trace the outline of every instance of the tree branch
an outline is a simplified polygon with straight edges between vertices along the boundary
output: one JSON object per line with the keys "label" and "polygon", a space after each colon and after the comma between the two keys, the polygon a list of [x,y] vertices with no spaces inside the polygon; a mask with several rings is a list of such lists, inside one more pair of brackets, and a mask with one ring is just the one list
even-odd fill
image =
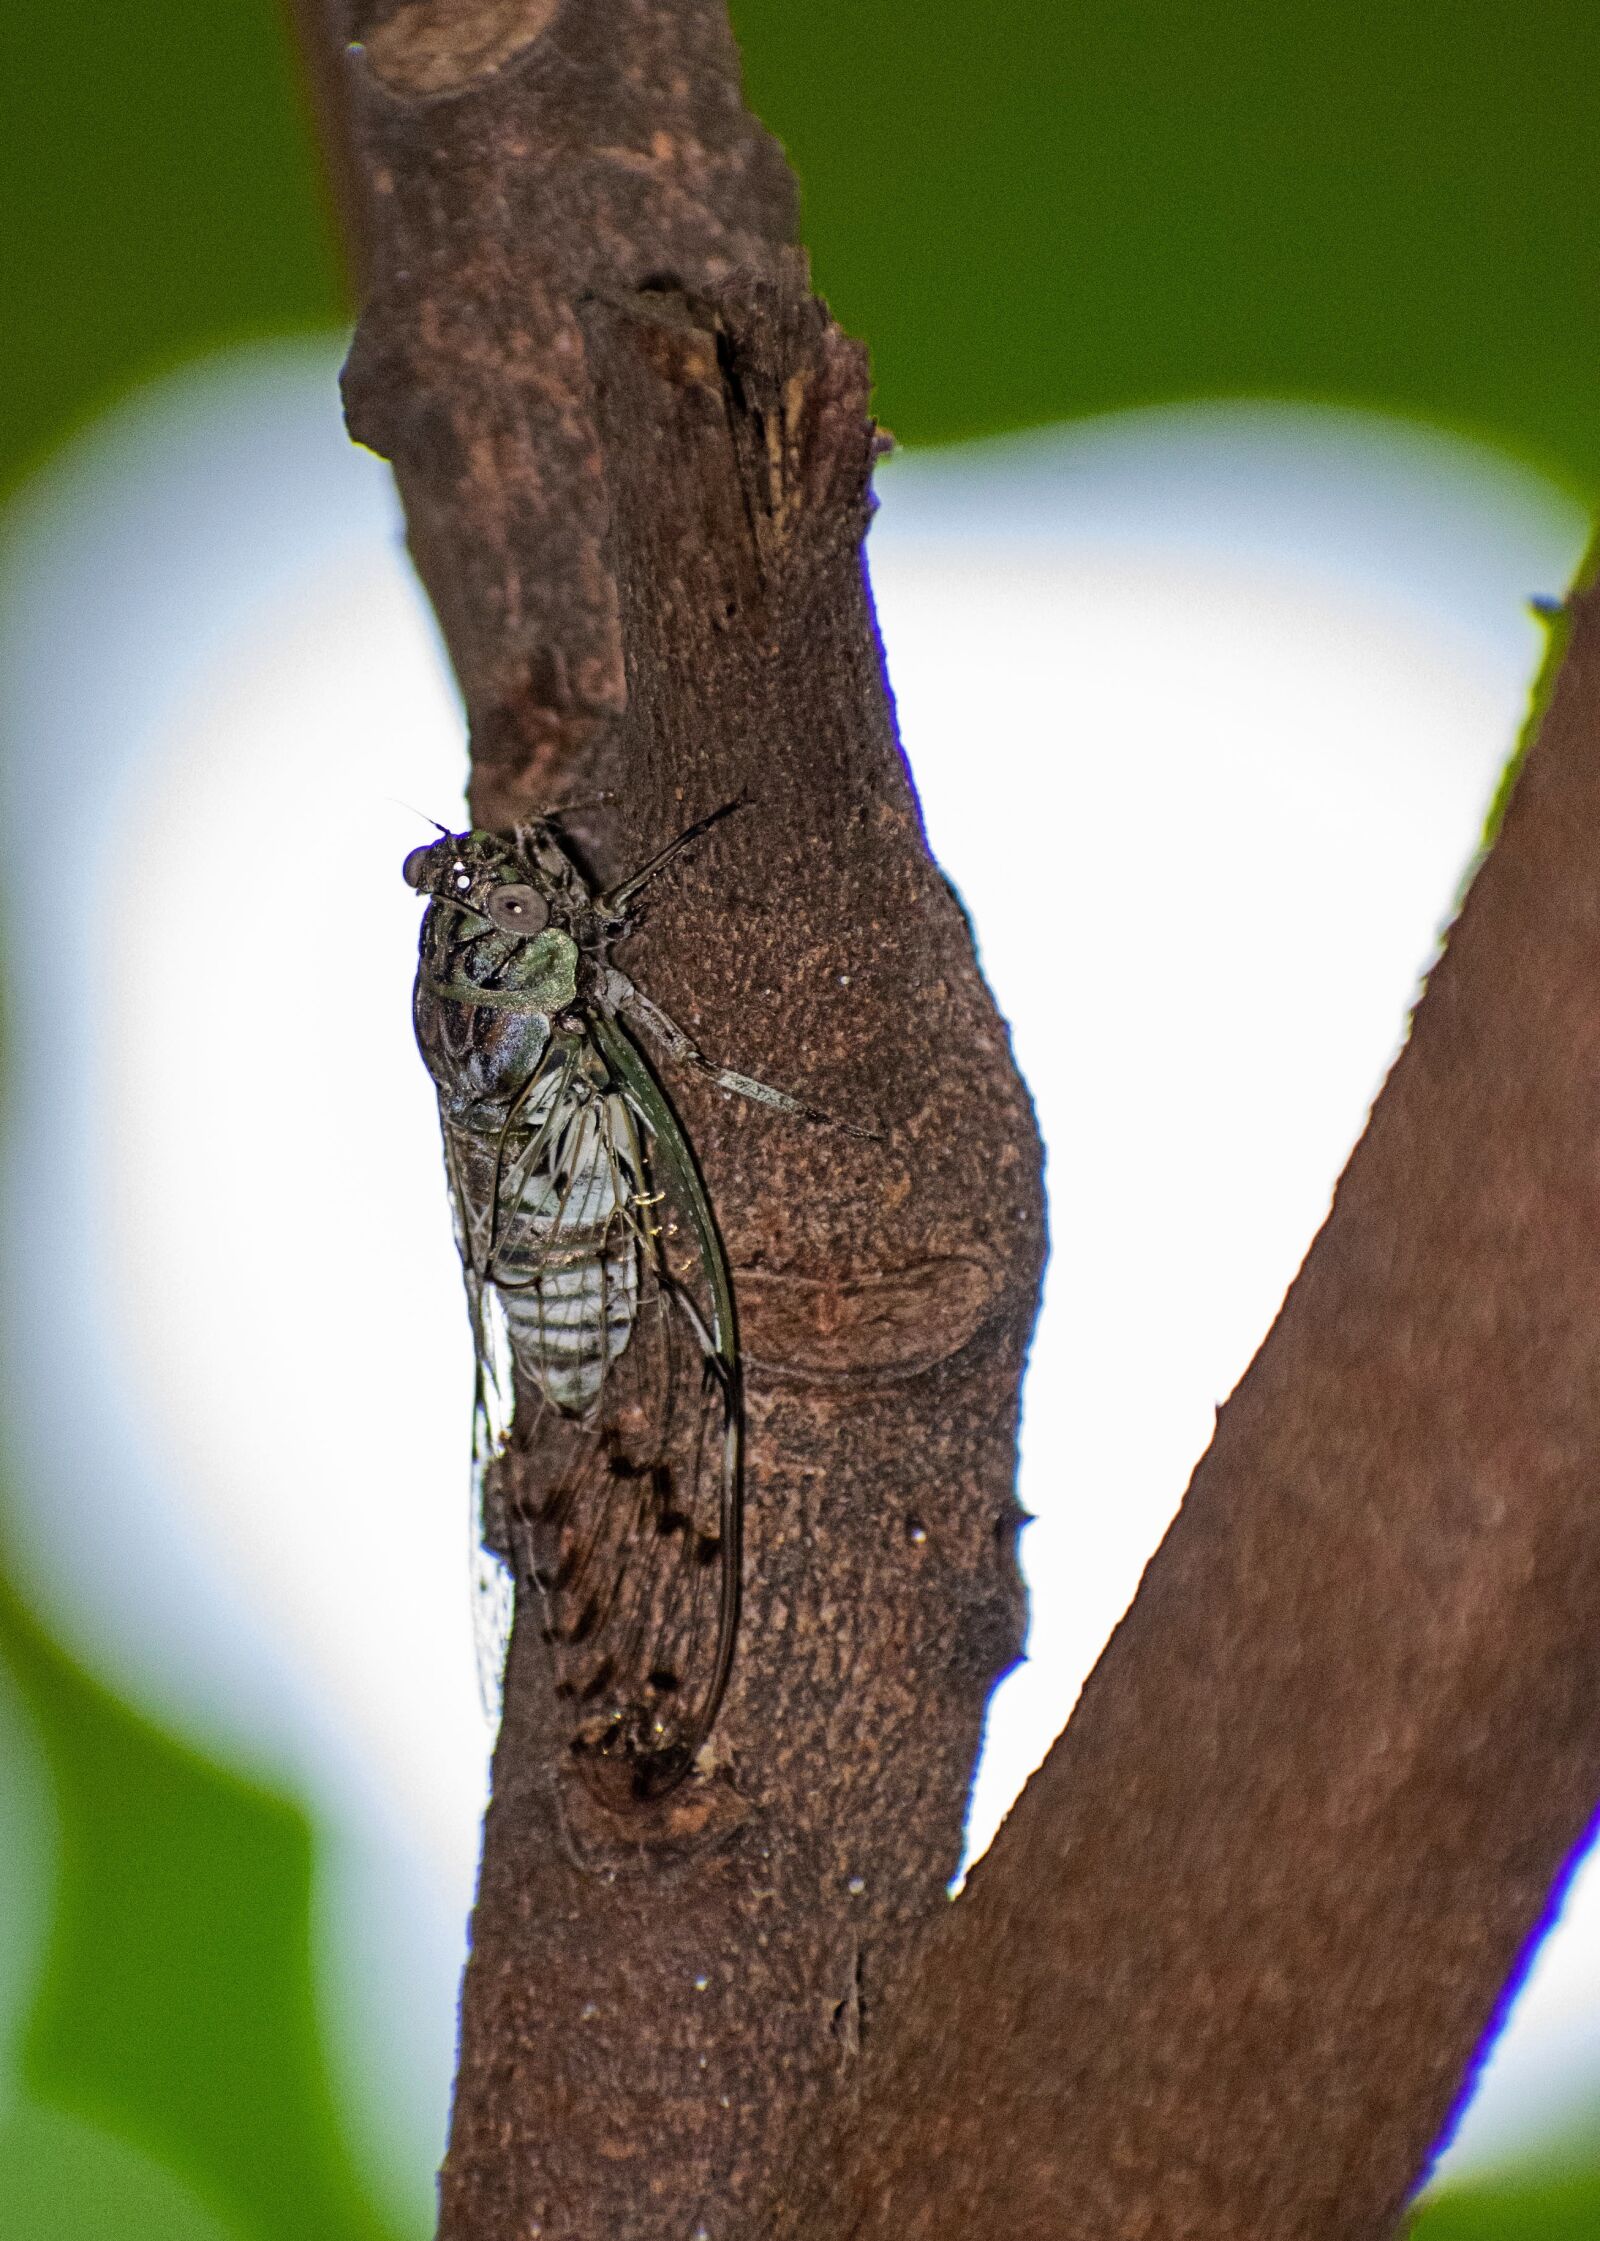
{"label": "tree branch", "polygon": [[981,2231],[1020,2241],[1182,2236],[1370,2237],[1388,2233],[1437,2142],[1481,2041],[1590,1826],[1600,1785],[1600,892],[1600,591],[1577,592],[1550,658],[1554,686],[1495,849],[1479,875],[1323,1228],[1269,1338],[1222,1414],[1184,1505],[1069,1725],[954,1908],[917,1955],[914,1995],[890,2006],[848,2138],[781,2232],[946,2241]]}
{"label": "tree branch", "polygon": [[604,1813],[564,1777],[537,1632],[518,1626],[477,1910],[443,2236],[972,2236],[1370,2236],[1393,2223],[1600,1790],[1595,1482],[1600,1443],[1600,907],[1590,861],[1600,818],[1600,604],[1585,592],[1538,746],[1329,1219],[1070,1726],[956,1907],[943,1902],[986,1690],[1017,1639],[1011,1492],[1015,1395],[1042,1245],[1036,1142],[958,910],[929,862],[896,748],[858,555],[872,447],[863,362],[805,290],[787,171],[740,104],[732,46],[715,0],[373,0],[351,80],[370,219],[371,292],[347,378],[353,432],[391,457],[472,716],[474,816],[487,824],[610,787],[582,829],[601,873],[625,871],[693,816],[741,795],[753,804],[687,865],[630,968],[720,1056],[882,1131],[877,1142],[806,1132],[676,1080],[731,1251],[752,1380],[747,1610],[713,1778],[633,1816]]}
{"label": "tree branch", "polygon": [[361,13],[350,87],[369,206],[370,292],[345,379],[351,431],[395,462],[416,561],[438,609],[471,715],[474,819],[485,826],[609,788],[615,804],[573,819],[602,877],[628,871],[695,816],[741,797],[749,804],[677,868],[627,968],[715,1054],[877,1134],[803,1127],[674,1075],[733,1265],[748,1382],[749,1460],[745,1607],[711,1773],[658,1802],[607,1809],[571,1775],[534,1611],[518,1614],[464,2002],[462,2057],[439,2229],[451,2239],[761,2233],[822,2115],[852,2096],[863,2029],[914,1926],[945,1905],[988,1688],[1019,1644],[1013,1479],[1016,1396],[1043,1248],[1038,1142],[959,907],[929,859],[895,735],[860,559],[874,447],[864,359],[808,293],[782,156],[745,112],[719,0],[411,0]]}

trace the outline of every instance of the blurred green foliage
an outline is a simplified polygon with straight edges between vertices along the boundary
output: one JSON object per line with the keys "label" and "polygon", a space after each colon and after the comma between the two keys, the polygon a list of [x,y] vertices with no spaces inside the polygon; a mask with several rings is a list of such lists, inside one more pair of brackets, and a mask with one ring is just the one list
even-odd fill
{"label": "blurred green foliage", "polygon": [[1217,0],[1014,0],[1000,9],[954,0],[732,0],[754,104],[787,143],[805,188],[805,233],[820,283],[847,325],[871,340],[883,417],[904,441],[920,444],[1172,399],[1258,395],[1326,400],[1411,414],[1486,438],[1544,468],[1588,498],[1600,487],[1600,294],[1591,283],[1593,214],[1600,205],[1600,11],[1582,0],[1269,0],[1242,7]]}
{"label": "blurred green foliage", "polygon": [[222,2224],[169,2172],[143,2158],[127,2144],[50,2108],[24,2102],[0,2116],[0,2230],[14,2241],[245,2241],[245,2229]]}
{"label": "blurred green foliage", "polygon": [[[388,2241],[349,2155],[329,2085],[314,2006],[311,1931],[312,1834],[303,1812],[163,1736],[76,1669],[48,1640],[11,1593],[0,1588],[0,1649],[53,1774],[55,1869],[51,1931],[20,2063],[22,2086],[43,2111],[81,2120],[106,2167],[103,2190],[125,2169],[162,2210],[162,2165],[227,2215],[226,2233],[250,2241]],[[167,2241],[168,2224],[134,2225],[134,2208],[124,2203],[118,2241]],[[39,2108],[0,2133],[0,2166],[17,2123],[54,2139]],[[5,2185],[0,2185],[0,2232],[32,2238],[35,2228],[7,2221]],[[115,2153],[116,2140],[149,2157],[154,2170]]]}
{"label": "blurred green foliage", "polygon": [[[905,441],[927,443],[1167,400],[1252,395],[1333,400],[1413,415],[1487,438],[1591,497],[1600,487],[1600,306],[1589,239],[1600,202],[1600,15],[1587,0],[1257,0],[1138,0],[1096,9],[1057,1],[733,0],[752,98],[796,160],[819,283],[874,352],[880,413]],[[375,2241],[381,2228],[349,2160],[323,2067],[311,1994],[310,1833],[302,1814],[158,1735],[60,1657],[13,1599],[0,1594],[0,1652],[16,1673],[50,1768],[61,1866],[47,1963],[23,2050],[30,2100],[0,2114],[0,2230],[33,2241]],[[0,18],[7,129],[0,136],[0,489],[126,386],[226,342],[336,323],[344,303],[294,68],[274,0],[177,0],[93,10],[11,0]],[[1426,2241],[1509,2241],[1600,2233],[1600,2179],[1578,2177],[1442,2198],[1418,2222]]]}
{"label": "blurred green foliage", "polygon": [[1593,2241],[1600,2232],[1600,2171],[1503,2180],[1440,2195],[1417,2214],[1409,2230],[1408,2241]]}
{"label": "blurred green foliage", "polygon": [[8,0],[0,13],[0,81],[6,91],[0,144],[0,491],[64,432],[131,384],[218,344],[336,322],[344,316],[343,289],[292,56],[274,0],[154,0],[147,6],[86,8],[52,0]]}

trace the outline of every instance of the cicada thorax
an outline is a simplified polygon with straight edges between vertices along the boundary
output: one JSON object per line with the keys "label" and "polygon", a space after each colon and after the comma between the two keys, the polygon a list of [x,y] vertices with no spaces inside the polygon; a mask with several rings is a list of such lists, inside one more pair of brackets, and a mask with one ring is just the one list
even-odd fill
{"label": "cicada thorax", "polygon": [[577,995],[578,947],[567,932],[550,926],[531,942],[506,934],[474,910],[443,895],[433,901],[426,916],[414,1000],[414,1019],[419,1046],[447,1111],[459,1117],[476,1108],[479,1126],[486,1131],[502,1120],[534,1076],[551,1033],[551,1020]]}

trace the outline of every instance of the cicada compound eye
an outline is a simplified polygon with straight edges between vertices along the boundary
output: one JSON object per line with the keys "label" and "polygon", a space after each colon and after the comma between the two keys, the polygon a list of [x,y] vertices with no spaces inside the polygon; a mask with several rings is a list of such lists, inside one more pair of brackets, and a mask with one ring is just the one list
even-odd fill
{"label": "cicada compound eye", "polygon": [[545,929],[549,919],[549,904],[534,886],[522,883],[500,885],[490,892],[483,905],[485,913],[500,931],[512,935],[533,936]]}
{"label": "cicada compound eye", "polygon": [[420,891],[424,885],[429,861],[435,844],[429,843],[414,848],[405,858],[402,869],[404,879],[409,886]]}

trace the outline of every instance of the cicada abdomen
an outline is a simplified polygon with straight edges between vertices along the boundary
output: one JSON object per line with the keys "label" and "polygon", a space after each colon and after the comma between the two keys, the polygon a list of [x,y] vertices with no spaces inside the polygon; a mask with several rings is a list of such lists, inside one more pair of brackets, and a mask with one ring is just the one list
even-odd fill
{"label": "cicada abdomen", "polygon": [[608,1370],[631,1338],[639,1294],[640,1223],[636,1211],[646,1198],[636,1122],[623,1097],[612,1089],[587,1039],[575,1036],[557,1045],[497,1141],[493,1175],[485,1176],[495,1210],[485,1271],[503,1308],[513,1362],[522,1384],[565,1417],[585,1417],[602,1391]]}

